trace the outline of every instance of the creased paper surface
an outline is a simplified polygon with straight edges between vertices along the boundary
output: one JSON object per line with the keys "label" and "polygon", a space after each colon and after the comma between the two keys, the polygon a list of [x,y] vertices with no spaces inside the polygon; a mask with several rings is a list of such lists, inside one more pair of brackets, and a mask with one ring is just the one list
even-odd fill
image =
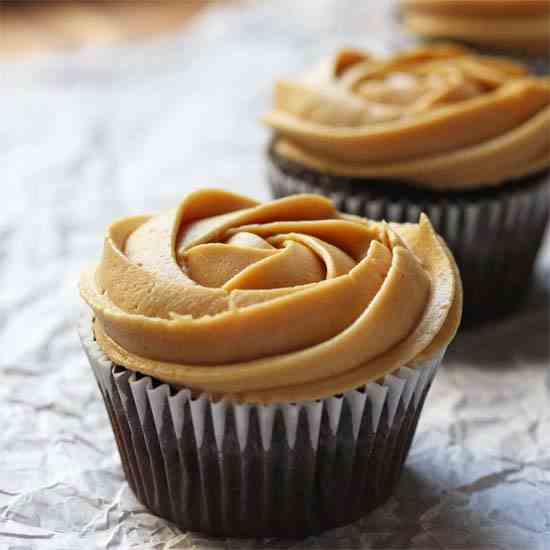
{"label": "creased paper surface", "polygon": [[550,246],[539,259],[536,283],[528,304],[517,316],[485,328],[461,333],[453,345],[431,391],[404,474],[392,500],[357,524],[303,541],[221,541],[187,533],[148,513],[135,499],[125,483],[104,406],[78,341],[76,326],[80,310],[76,281],[82,268],[100,254],[105,227],[113,218],[171,207],[191,190],[206,186],[226,187],[262,200],[270,196],[263,175],[262,153],[269,135],[257,121],[268,106],[274,77],[296,73],[333,49],[346,44],[371,47],[380,52],[406,44],[408,39],[400,33],[391,2],[353,1],[282,1],[213,9],[187,33],[151,44],[47,58],[2,65],[0,152],[3,197],[0,224],[0,549],[193,548],[285,548],[550,549],[550,407],[549,340]]}

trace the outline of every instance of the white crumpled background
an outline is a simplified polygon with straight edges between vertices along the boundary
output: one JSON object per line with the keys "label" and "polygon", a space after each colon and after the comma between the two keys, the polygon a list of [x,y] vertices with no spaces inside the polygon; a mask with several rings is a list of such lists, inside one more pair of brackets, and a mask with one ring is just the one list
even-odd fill
{"label": "white crumpled background", "polygon": [[93,51],[2,66],[0,149],[2,203],[0,222],[0,547],[17,549],[174,548],[319,548],[550,549],[550,414],[549,335],[550,249],[540,258],[537,282],[528,306],[514,318],[458,336],[433,387],[401,483],[388,503],[357,524],[304,541],[221,541],[183,532],[149,513],[135,500],[125,483],[103,404],[77,338],[76,325],[80,309],[76,282],[83,265],[99,256],[106,224],[118,217],[171,207],[189,191],[202,186],[221,186],[267,200],[269,194],[263,179],[262,151],[269,135],[257,121],[269,103],[273,77],[297,71],[341,44],[367,45],[380,51],[404,43],[387,2],[344,0],[283,1],[211,10],[190,32],[149,45]]}

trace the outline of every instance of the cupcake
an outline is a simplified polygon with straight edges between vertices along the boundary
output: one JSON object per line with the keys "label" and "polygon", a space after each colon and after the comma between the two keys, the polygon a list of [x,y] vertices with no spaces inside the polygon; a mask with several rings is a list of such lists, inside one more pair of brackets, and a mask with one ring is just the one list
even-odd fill
{"label": "cupcake", "polygon": [[397,222],[415,222],[420,212],[426,212],[455,255],[463,279],[465,295],[465,316],[472,321],[497,317],[516,308],[527,291],[533,266],[547,223],[549,206],[550,126],[550,80],[531,76],[524,67],[503,59],[478,56],[459,46],[439,45],[418,49],[383,60],[357,50],[343,50],[301,78],[277,82],[273,109],[264,120],[275,132],[268,151],[268,180],[276,198],[296,193],[319,193],[332,198],[339,210],[369,218]]}
{"label": "cupcake", "polygon": [[82,275],[79,290],[94,314],[81,320],[80,335],[110,417],[126,478],[137,498],[155,513],[186,529],[222,536],[302,536],[351,522],[383,502],[390,494],[405,461],[426,395],[441,359],[460,322],[462,302],[461,282],[453,257],[424,215],[417,224],[386,224],[339,213],[328,199],[312,195],[293,196],[265,204],[223,191],[205,190],[189,194],[178,207],[155,216],[139,216],[116,221],[108,230],[101,262]]}
{"label": "cupcake", "polygon": [[451,39],[461,41],[476,47],[484,53],[503,53],[516,56],[523,61],[530,64],[536,72],[548,74],[550,63],[550,1],[544,0],[401,0],[402,16],[406,27],[413,32],[427,39]]}

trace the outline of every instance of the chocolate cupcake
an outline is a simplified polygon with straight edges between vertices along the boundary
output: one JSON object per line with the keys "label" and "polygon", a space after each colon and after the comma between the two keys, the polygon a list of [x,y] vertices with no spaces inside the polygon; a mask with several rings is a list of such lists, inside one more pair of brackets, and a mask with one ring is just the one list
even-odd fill
{"label": "chocolate cupcake", "polygon": [[504,54],[517,57],[517,59],[531,66],[532,70],[540,74],[548,74],[550,70],[550,2],[545,0],[401,0],[401,15],[406,26],[410,31],[428,39],[451,39],[463,42],[477,48],[481,53]]}
{"label": "chocolate cupcake", "polygon": [[126,478],[138,499],[153,511],[185,529],[226,536],[301,536],[353,521],[384,501],[390,494],[405,461],[428,389],[443,355],[460,322],[462,299],[460,278],[452,256],[424,215],[418,224],[385,224],[338,213],[328,199],[313,195],[290,197],[265,204],[222,191],[206,190],[190,194],[177,208],[154,216],[141,216],[120,220],[109,227],[101,263],[81,277],[81,295],[93,311],[93,319],[84,318],[79,332],[98,383],[112,424]]}
{"label": "chocolate cupcake", "polygon": [[275,132],[268,153],[268,180],[276,198],[296,193],[319,193],[330,197],[340,210],[365,217],[400,222],[415,222],[421,212],[426,212],[455,255],[463,280],[465,292],[465,314],[471,321],[499,316],[517,307],[529,286],[529,280],[548,219],[549,201],[550,129],[550,80],[531,76],[525,68],[507,60],[478,56],[459,46],[444,45],[422,48],[383,61],[356,50],[344,50],[298,80],[277,82],[274,108],[264,119]]}

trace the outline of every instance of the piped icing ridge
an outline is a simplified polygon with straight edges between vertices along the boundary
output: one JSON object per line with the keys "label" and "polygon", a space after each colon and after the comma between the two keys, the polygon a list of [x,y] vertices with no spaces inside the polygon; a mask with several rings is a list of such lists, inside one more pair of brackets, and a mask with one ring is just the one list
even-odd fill
{"label": "piped icing ridge", "polygon": [[101,263],[81,275],[81,295],[94,311],[94,332],[101,349],[115,363],[175,385],[248,402],[270,403],[322,398],[357,387],[397,369],[441,352],[453,337],[460,321],[463,300],[460,279],[453,257],[424,215],[418,224],[388,224],[340,214],[327,199],[312,195],[299,195],[263,204],[220,190],[205,190],[189,194],[177,208],[157,215],[121,219],[109,227]]}
{"label": "piped icing ridge", "polygon": [[401,0],[405,25],[412,31],[429,38],[437,38],[456,39],[471,43],[504,51],[532,55],[550,56],[550,0]]}
{"label": "piped icing ridge", "polygon": [[336,175],[401,181],[436,190],[465,190],[486,186],[493,186],[546,169],[550,166],[550,79],[532,77],[523,66],[503,59],[479,56],[462,47],[451,45],[433,45],[382,60],[359,50],[342,50],[315,69],[296,80],[281,80],[276,85],[273,110],[264,117],[264,122],[277,132],[274,147],[277,154],[318,171]]}

